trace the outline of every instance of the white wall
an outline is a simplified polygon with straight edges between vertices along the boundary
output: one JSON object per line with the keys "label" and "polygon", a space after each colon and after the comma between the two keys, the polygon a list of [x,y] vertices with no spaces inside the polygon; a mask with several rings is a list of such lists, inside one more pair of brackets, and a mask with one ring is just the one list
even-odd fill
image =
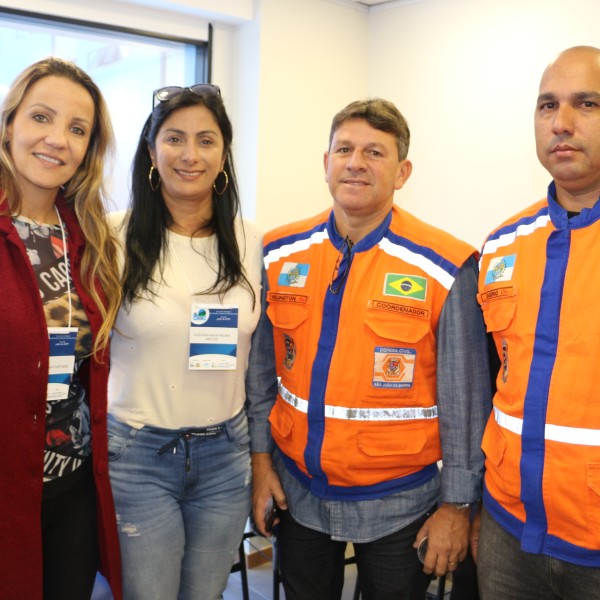
{"label": "white wall", "polygon": [[[408,120],[414,137],[409,155],[414,164],[413,176],[395,199],[417,215],[479,246],[487,232],[501,220],[544,195],[549,178],[535,157],[532,119],[539,78],[546,63],[560,50],[575,44],[600,45],[596,31],[600,16],[600,3],[594,0],[401,0],[367,10],[344,0],[90,0],[28,0],[27,9],[117,24],[204,40],[209,21],[214,25],[213,81],[221,85],[235,131],[234,147],[245,212],[265,228],[309,215],[331,204],[321,165],[332,115],[356,98],[379,95],[394,100]],[[21,0],[0,1],[1,6],[23,7]]]}
{"label": "white wall", "polygon": [[579,44],[600,45],[597,26],[600,21],[600,3],[594,0],[473,0],[426,0],[417,4],[371,11],[369,19],[369,92],[395,101],[408,120],[413,134],[413,142],[409,156],[414,164],[413,176],[397,196],[397,201],[416,214],[479,246],[488,232],[505,218],[544,196],[550,177],[537,161],[533,133],[533,115],[540,76],[547,63],[562,49]]}
{"label": "white wall", "polygon": [[261,226],[268,228],[293,220],[306,217],[330,206],[331,200],[324,178],[323,154],[327,147],[329,127],[333,114],[350,101],[367,93],[368,71],[367,12],[325,0],[260,0],[260,16],[258,110],[257,133],[257,219]]}
{"label": "white wall", "polygon": [[[206,40],[209,21],[214,26],[213,82],[219,84],[234,127],[234,151],[240,184],[244,214],[256,219],[266,229],[287,221],[305,216],[327,207],[330,199],[323,177],[322,156],[326,148],[329,123],[334,113],[350,100],[366,94],[368,77],[367,26],[368,10],[337,0],[102,0],[28,0],[27,10],[129,27],[193,39]],[[0,6],[23,9],[22,0],[3,0]]]}

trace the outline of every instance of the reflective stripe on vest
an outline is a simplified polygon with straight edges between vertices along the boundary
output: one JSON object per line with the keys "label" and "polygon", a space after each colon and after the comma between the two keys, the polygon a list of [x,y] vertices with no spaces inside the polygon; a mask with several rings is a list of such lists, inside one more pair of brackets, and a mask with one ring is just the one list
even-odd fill
{"label": "reflective stripe on vest", "polygon": [[[570,444],[592,446],[600,446],[600,430],[562,426],[546,424],[544,437],[547,440]],[[495,419],[498,425],[520,436],[522,432],[523,419],[511,416],[494,407],[494,413]]]}
{"label": "reflective stripe on vest", "polygon": [[526,236],[532,234],[538,229],[546,227],[551,221],[549,214],[544,214],[539,216],[533,221],[529,223],[521,223],[512,231],[502,234],[496,238],[492,237],[486,241],[481,253],[481,259],[485,255],[496,252],[501,248],[513,244],[518,236]]}
{"label": "reflective stripe on vest", "polygon": [[379,243],[380,248],[389,255],[400,259],[409,264],[414,265],[421,269],[439,282],[445,289],[450,290],[454,282],[455,277],[445,269],[422,253],[413,252],[408,248],[396,243],[385,237]]}
{"label": "reflective stripe on vest", "polygon": [[[368,409],[366,408],[353,408],[329,405],[325,405],[324,410],[325,417],[345,420],[364,421],[400,421],[426,419],[434,419],[438,417],[438,413],[437,406],[429,407],[381,408]],[[308,401],[300,398],[286,389],[280,381],[279,384],[279,392],[284,401],[301,412],[308,413]]]}
{"label": "reflective stripe on vest", "polygon": [[326,229],[325,229],[313,233],[310,237],[297,240],[292,243],[283,245],[269,252],[264,258],[264,265],[267,270],[272,262],[276,262],[295,253],[309,249],[312,244],[320,244],[330,238]]}

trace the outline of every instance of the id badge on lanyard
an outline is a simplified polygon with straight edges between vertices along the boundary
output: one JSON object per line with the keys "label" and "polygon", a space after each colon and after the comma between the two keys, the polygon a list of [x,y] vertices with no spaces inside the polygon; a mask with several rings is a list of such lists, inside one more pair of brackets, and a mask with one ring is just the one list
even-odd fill
{"label": "id badge on lanyard", "polygon": [[238,323],[238,307],[229,305],[209,305],[197,303],[192,303],[189,343],[189,362],[188,369],[193,370],[235,370],[237,363]]}
{"label": "id badge on lanyard", "polygon": [[78,328],[76,327],[48,327],[50,352],[49,355],[49,372],[47,392],[47,401],[55,401],[67,399],[74,371],[75,357],[75,350]]}

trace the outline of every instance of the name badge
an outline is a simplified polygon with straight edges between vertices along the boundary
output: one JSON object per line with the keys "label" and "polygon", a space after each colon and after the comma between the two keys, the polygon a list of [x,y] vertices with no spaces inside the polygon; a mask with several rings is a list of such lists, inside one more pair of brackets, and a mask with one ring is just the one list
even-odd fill
{"label": "name badge", "polygon": [[78,328],[76,327],[52,327],[48,328],[50,353],[49,354],[49,372],[47,394],[47,401],[55,401],[67,399],[74,369],[75,359],[75,350]]}
{"label": "name badge", "polygon": [[238,324],[238,308],[234,306],[222,305],[208,305],[192,303],[190,335],[189,364],[189,370],[235,370],[237,362]]}

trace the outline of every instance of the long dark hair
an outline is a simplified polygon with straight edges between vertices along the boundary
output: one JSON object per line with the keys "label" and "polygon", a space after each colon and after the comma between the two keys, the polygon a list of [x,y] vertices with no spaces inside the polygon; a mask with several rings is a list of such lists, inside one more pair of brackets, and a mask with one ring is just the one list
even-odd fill
{"label": "long dark hair", "polygon": [[165,101],[158,103],[148,118],[142,130],[132,165],[132,186],[130,212],[126,235],[126,263],[123,281],[123,295],[125,302],[129,305],[144,293],[152,294],[153,274],[155,267],[159,264],[161,280],[167,248],[167,231],[173,220],[166,206],[159,186],[154,189],[150,186],[149,175],[152,163],[148,148],[154,148],[157,135],[163,123],[174,111],[191,106],[205,106],[212,114],[216,120],[224,140],[224,169],[229,182],[225,190],[221,193],[226,177],[220,173],[216,185],[219,194],[213,188],[212,205],[212,216],[208,222],[200,225],[199,229],[205,229],[214,233],[217,243],[218,265],[215,283],[198,294],[218,293],[220,296],[239,284],[247,288],[255,302],[255,293],[246,276],[234,225],[236,217],[240,212],[240,201],[231,148],[233,136],[232,126],[219,94],[198,94],[188,90]]}

